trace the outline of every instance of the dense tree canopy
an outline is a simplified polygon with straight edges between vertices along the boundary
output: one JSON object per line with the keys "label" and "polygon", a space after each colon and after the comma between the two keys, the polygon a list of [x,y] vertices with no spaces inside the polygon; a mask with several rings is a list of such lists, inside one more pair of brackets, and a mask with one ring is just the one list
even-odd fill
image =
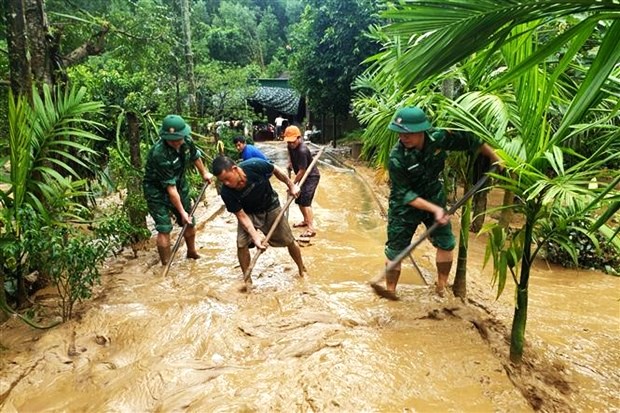
{"label": "dense tree canopy", "polygon": [[300,91],[308,96],[310,108],[320,115],[329,115],[344,116],[349,112],[353,80],[363,71],[363,61],[378,50],[378,45],[364,34],[367,29],[378,21],[378,6],[375,0],[353,0],[345,2],[337,0],[309,0],[300,22],[291,27],[290,42],[292,53],[290,66],[293,83]]}

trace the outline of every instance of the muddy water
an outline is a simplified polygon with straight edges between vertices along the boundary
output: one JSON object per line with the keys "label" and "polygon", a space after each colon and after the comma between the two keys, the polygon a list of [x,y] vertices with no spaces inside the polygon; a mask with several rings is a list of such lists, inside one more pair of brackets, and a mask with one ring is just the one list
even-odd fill
{"label": "muddy water", "polygon": [[[221,211],[221,203],[213,190],[207,194],[208,205],[199,209],[198,243],[202,260],[184,260],[182,248],[167,278],[162,278],[154,247],[133,259],[130,254],[108,264],[102,293],[85,307],[79,319],[44,333],[32,331],[12,320],[0,329],[1,354],[0,405],[1,412],[53,412],[288,411],[517,411],[604,411],[618,409],[619,325],[619,280],[599,273],[552,270],[540,265],[533,275],[526,364],[518,368],[508,363],[505,336],[511,322],[511,292],[495,302],[487,271],[481,271],[483,241],[473,241],[470,276],[470,300],[466,305],[453,298],[438,299],[409,265],[405,264],[397,303],[376,298],[365,283],[381,270],[385,223],[372,196],[357,174],[343,167],[321,163],[322,178],[314,204],[318,235],[301,249],[310,276],[300,280],[285,248],[269,248],[259,259],[253,273],[255,289],[247,295],[238,291],[241,278],[235,251],[235,216]],[[413,254],[423,270],[432,273],[433,254],[425,243]],[[285,167],[281,143],[261,147],[281,165]],[[291,223],[301,220],[299,209],[293,203],[288,218]],[[283,184],[274,181],[274,186],[282,192]]]}

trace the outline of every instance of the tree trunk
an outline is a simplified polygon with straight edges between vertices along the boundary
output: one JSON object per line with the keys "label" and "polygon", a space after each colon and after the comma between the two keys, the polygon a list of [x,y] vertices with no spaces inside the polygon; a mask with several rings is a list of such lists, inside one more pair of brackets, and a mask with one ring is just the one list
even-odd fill
{"label": "tree trunk", "polygon": [[31,94],[33,84],[39,85],[44,84],[54,85],[54,61],[47,18],[45,11],[44,0],[3,0],[6,12],[8,53],[11,81],[11,88],[15,96]]}
{"label": "tree trunk", "polygon": [[[501,212],[499,221],[499,225],[505,229],[508,227],[512,219],[513,211],[512,213],[512,208],[504,208]],[[514,194],[505,189],[502,206],[508,206],[513,204],[513,200]]]}
{"label": "tree trunk", "polygon": [[454,89],[454,79],[450,78],[446,79],[444,79],[441,86],[442,92],[443,95],[451,99],[453,99],[455,90]]}
{"label": "tree trunk", "polygon": [[31,54],[31,70],[36,84],[45,84],[54,85],[56,84],[54,76],[55,63],[52,49],[51,38],[45,8],[44,0],[23,0],[26,5],[26,20],[27,34],[29,41],[29,51]]}
{"label": "tree trunk", "polygon": [[196,100],[196,86],[194,72],[194,60],[192,48],[190,18],[191,14],[188,0],[180,0],[180,7],[182,16],[183,26],[184,52],[185,56],[186,72],[188,87],[189,113],[193,116],[197,115]]}
{"label": "tree trunk", "polygon": [[487,208],[487,198],[489,193],[488,188],[488,184],[484,183],[486,184],[482,187],[480,192],[476,193],[473,197],[473,216],[475,217],[472,222],[470,227],[470,231],[477,233],[481,230],[485,220],[486,215],[485,212]]}
{"label": "tree trunk", "polygon": [[25,91],[30,91],[32,86],[32,74],[30,70],[30,65],[29,56],[27,48],[24,3],[20,1],[4,0],[4,4],[6,24],[6,30],[9,66],[10,72],[10,83],[11,89],[16,97],[24,94]]}
{"label": "tree trunk", "polygon": [[[491,184],[488,179],[478,192],[473,196],[473,220],[470,227],[470,231],[477,233],[480,231],[484,223],[485,217],[485,213],[487,204],[488,190]],[[474,164],[474,173],[473,182],[477,181],[490,169],[490,162],[488,158],[484,156],[478,155]]]}
{"label": "tree trunk", "polygon": [[[137,173],[132,173],[129,177],[127,188],[128,193],[124,203],[127,210],[128,217],[131,224],[136,227],[147,228],[146,217],[146,212],[140,206],[139,200],[143,198],[141,183],[141,176]],[[129,140],[130,162],[136,171],[141,169],[142,165],[140,147],[140,139],[139,120],[134,112],[127,112],[127,121],[129,133],[128,142]],[[137,239],[132,242],[141,241]]]}
{"label": "tree trunk", "polygon": [[528,217],[526,224],[524,238],[523,255],[520,280],[517,289],[516,305],[513,320],[511,332],[510,355],[510,360],[515,363],[520,363],[522,359],[527,316],[528,296],[528,291],[529,277],[532,263],[531,250],[532,246],[533,226],[534,224],[532,219]]}
{"label": "tree trunk", "polygon": [[176,112],[177,114],[181,114],[183,109],[182,104],[181,92],[180,85],[180,81],[178,73],[175,73],[174,78],[175,88],[175,92],[176,100],[175,98],[176,108]]}
{"label": "tree trunk", "polygon": [[89,40],[64,56],[60,56],[60,35],[54,37],[50,31],[45,8],[45,0],[4,0],[3,6],[5,11],[7,46],[7,53],[9,64],[11,89],[15,96],[23,95],[28,96],[32,93],[32,85],[39,87],[43,84],[54,86],[66,81],[64,67],[76,64],[84,60],[90,55],[101,54],[104,50],[105,38],[110,29],[106,24]]}
{"label": "tree trunk", "polygon": [[[469,228],[471,220],[472,200],[471,197],[464,205],[462,209],[461,226],[459,233],[459,245],[458,250],[457,265],[454,282],[452,289],[455,296],[460,298],[465,299],[467,294],[466,282],[467,270],[467,258],[469,235]],[[465,193],[470,188],[464,188]]]}
{"label": "tree trunk", "polygon": [[139,127],[140,127],[138,118],[135,113],[131,112],[127,112],[127,120],[129,135],[128,139],[130,155],[130,161],[132,166],[139,170],[142,169],[141,153],[140,148],[140,132]]}
{"label": "tree trunk", "polygon": [[336,145],[336,132],[337,134],[336,125],[336,114],[335,109],[332,109],[332,134],[333,138],[332,141],[332,145],[335,149]]}
{"label": "tree trunk", "polygon": [[[28,297],[24,275],[25,270],[21,264],[17,266],[17,271],[15,272],[17,279],[16,293],[17,309],[25,308],[29,304]],[[1,286],[4,288],[4,285]]]}
{"label": "tree trunk", "polygon": [[8,304],[6,300],[6,293],[4,288],[5,278],[4,273],[0,267],[0,323],[2,323],[9,318],[8,308]]}
{"label": "tree trunk", "polygon": [[[457,265],[453,287],[452,287],[454,295],[463,299],[466,297],[467,256],[469,236],[469,229],[471,221],[472,205],[472,200],[471,198],[466,201],[461,210],[462,213],[461,218],[459,236],[459,243],[457,261]],[[480,156],[474,161],[471,157],[466,161],[465,172],[465,184],[463,190],[464,194],[468,192],[472,185],[471,182],[475,181],[476,168],[476,164]]]}

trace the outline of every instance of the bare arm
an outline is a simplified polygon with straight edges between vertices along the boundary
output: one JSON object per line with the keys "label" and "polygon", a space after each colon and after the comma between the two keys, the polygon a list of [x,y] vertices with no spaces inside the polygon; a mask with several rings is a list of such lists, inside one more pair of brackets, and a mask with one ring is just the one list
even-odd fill
{"label": "bare arm", "polygon": [[273,173],[276,178],[287,185],[289,192],[289,193],[295,197],[297,197],[299,193],[299,189],[295,184],[287,175],[282,169],[277,166],[274,165],[274,169]]}
{"label": "bare arm", "polygon": [[501,159],[499,157],[490,145],[489,145],[485,143],[480,147],[480,153],[489,159],[492,165],[497,165],[500,169],[504,169],[501,163]]}
{"label": "bare arm", "polygon": [[203,181],[211,183],[212,177],[206,169],[203,162],[201,158],[199,158],[194,161],[195,168],[196,167],[200,174],[203,180]]}
{"label": "bare arm", "polygon": [[306,170],[304,169],[299,169],[295,176],[293,180],[296,184],[300,182],[304,175]]}

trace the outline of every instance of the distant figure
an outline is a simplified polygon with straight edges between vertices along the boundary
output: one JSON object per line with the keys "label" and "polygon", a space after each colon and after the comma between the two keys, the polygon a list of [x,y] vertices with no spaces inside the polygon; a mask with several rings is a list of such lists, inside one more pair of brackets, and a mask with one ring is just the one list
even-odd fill
{"label": "distant figure", "polygon": [[280,115],[277,115],[279,116],[275,118],[276,138],[277,140],[281,139],[282,129],[283,123],[287,120]]}
{"label": "distant figure", "polygon": [[312,137],[316,134],[317,130],[315,125],[310,126],[312,125],[309,123],[307,124],[306,125],[304,135],[304,141],[310,142]]}
{"label": "distant figure", "polygon": [[266,161],[270,160],[257,148],[253,145],[247,143],[245,137],[241,136],[237,136],[233,138],[233,142],[236,148],[240,153],[241,159],[244,161],[253,158],[257,158],[262,159]]}
{"label": "distant figure", "polygon": [[[301,181],[308,168],[312,162],[313,158],[309,149],[303,142],[299,128],[295,126],[288,126],[285,131],[283,139],[287,144],[291,166],[295,174],[293,181],[296,185]],[[313,223],[313,218],[312,201],[320,179],[320,173],[316,164],[310,171],[304,183],[300,189],[300,194],[295,201],[299,207],[304,220],[293,225],[293,227],[306,227],[306,231],[300,235],[303,238],[314,237],[316,233]]]}

